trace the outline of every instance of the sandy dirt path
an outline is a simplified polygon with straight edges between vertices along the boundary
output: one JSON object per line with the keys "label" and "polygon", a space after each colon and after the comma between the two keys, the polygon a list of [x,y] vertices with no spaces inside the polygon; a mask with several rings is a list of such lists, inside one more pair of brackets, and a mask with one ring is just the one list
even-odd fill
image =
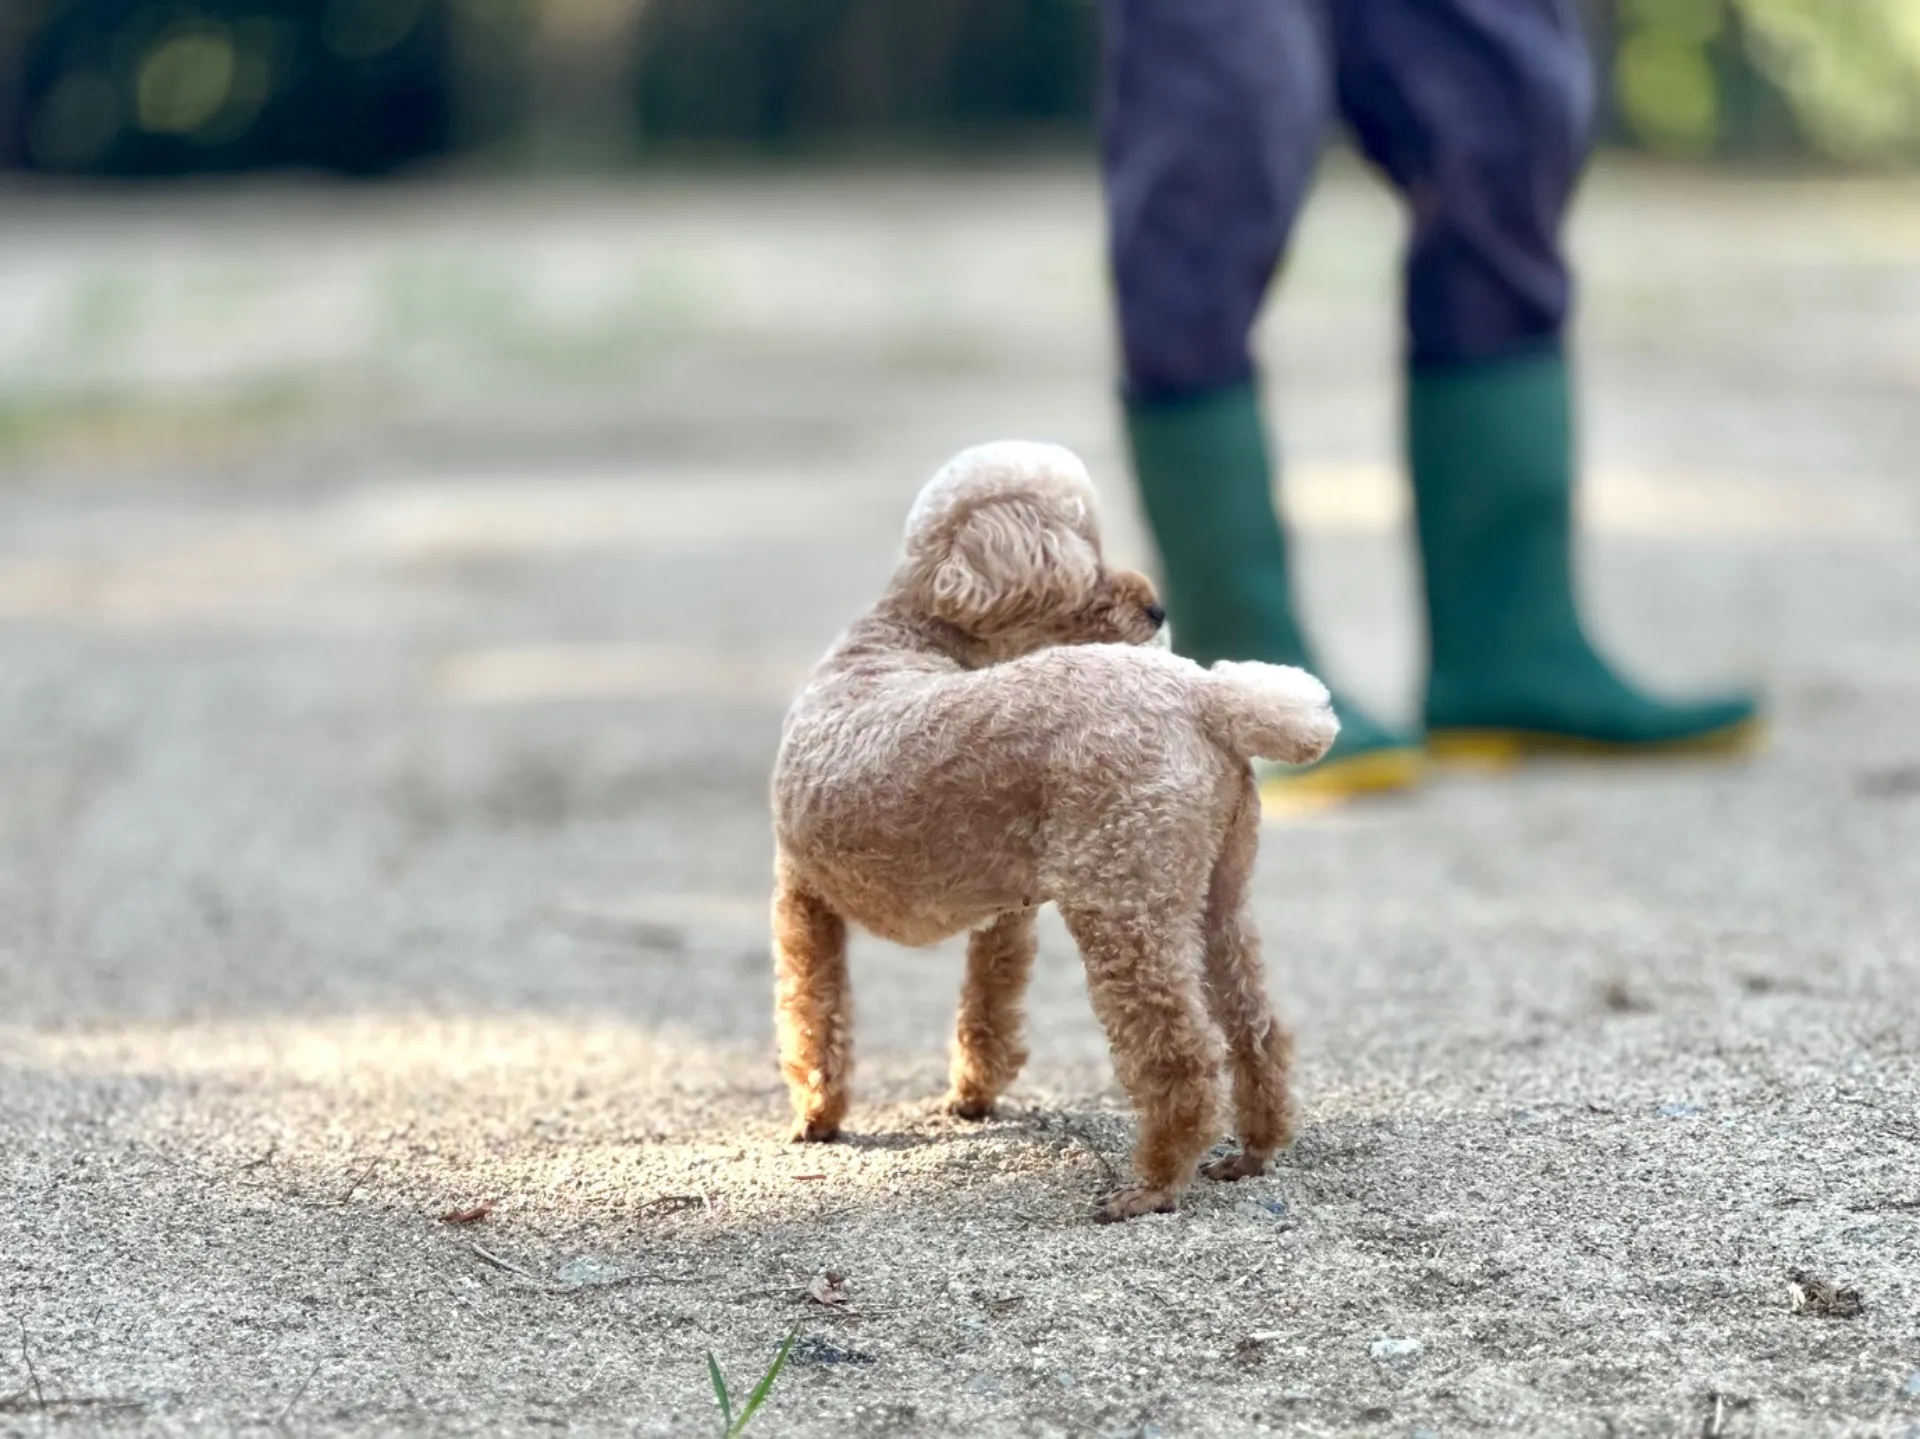
{"label": "sandy dirt path", "polygon": [[[0,1433],[714,1433],[706,1353],[747,1385],[795,1323],[803,1336],[753,1432],[774,1435],[1920,1435],[1920,188],[1604,172],[1580,215],[1596,624],[1650,678],[1756,678],[1773,701],[1775,744],[1747,768],[1547,769],[1265,830],[1257,897],[1274,985],[1300,1032],[1304,1137],[1268,1180],[1198,1188],[1182,1214],[1099,1229],[1089,1206],[1124,1165],[1132,1131],[1064,933],[1050,920],[1032,1000],[1033,1064],[998,1120],[968,1127],[937,1113],[958,955],[855,946],[861,1064],[850,1143],[791,1149],[770,1048],[764,783],[788,687],[885,576],[912,489],[954,447],[998,434],[1043,434],[1079,446],[1108,490],[1116,550],[1138,558],[1109,405],[1095,198],[1083,174],[1050,171],[506,189],[464,185],[145,198],[8,193],[0,268]],[[1392,208],[1338,167],[1320,195],[1268,340],[1313,611],[1340,674],[1403,714],[1417,657],[1392,439]],[[1798,1270],[1860,1290],[1858,1318],[1792,1312]]]}

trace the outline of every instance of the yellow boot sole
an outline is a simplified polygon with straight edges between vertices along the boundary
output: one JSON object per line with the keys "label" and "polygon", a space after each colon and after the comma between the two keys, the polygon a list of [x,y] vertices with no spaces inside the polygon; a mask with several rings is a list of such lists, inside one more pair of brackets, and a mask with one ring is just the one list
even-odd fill
{"label": "yellow boot sole", "polygon": [[1434,763],[1447,767],[1495,771],[1508,769],[1535,758],[1613,759],[1704,758],[1731,758],[1749,755],[1763,748],[1767,737],[1765,722],[1756,717],[1680,740],[1646,743],[1611,742],[1533,730],[1461,727],[1429,731],[1425,750]]}
{"label": "yellow boot sole", "polygon": [[1419,747],[1407,746],[1374,750],[1349,757],[1324,761],[1302,770],[1277,772],[1262,778],[1259,788],[1264,816],[1273,817],[1324,809],[1358,797],[1408,789],[1422,783],[1427,771],[1427,757]]}

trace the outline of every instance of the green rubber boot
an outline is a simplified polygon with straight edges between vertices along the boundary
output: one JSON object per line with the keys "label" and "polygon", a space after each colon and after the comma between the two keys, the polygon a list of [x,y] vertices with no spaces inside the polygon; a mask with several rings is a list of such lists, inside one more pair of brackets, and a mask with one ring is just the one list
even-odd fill
{"label": "green rubber boot", "polygon": [[[1274,509],[1269,455],[1254,387],[1242,385],[1179,401],[1127,406],[1127,430],[1140,493],[1161,559],[1174,649],[1204,665],[1219,659],[1255,660],[1299,666],[1320,673],[1295,617],[1285,539]],[[1415,742],[1377,722],[1336,691],[1341,732],[1329,755],[1306,769],[1261,766],[1263,798],[1273,804],[1335,800],[1366,791],[1406,787],[1420,778],[1424,756]]]}
{"label": "green rubber boot", "polygon": [[1621,679],[1595,650],[1579,623],[1572,575],[1573,487],[1569,384],[1566,360],[1558,352],[1507,361],[1415,370],[1408,385],[1408,434],[1428,615],[1430,665],[1425,710],[1429,753],[1442,760],[1503,765],[1543,749],[1625,754],[1677,750],[1735,751],[1749,748],[1760,736],[1755,700],[1740,694],[1681,703],[1654,699]]}

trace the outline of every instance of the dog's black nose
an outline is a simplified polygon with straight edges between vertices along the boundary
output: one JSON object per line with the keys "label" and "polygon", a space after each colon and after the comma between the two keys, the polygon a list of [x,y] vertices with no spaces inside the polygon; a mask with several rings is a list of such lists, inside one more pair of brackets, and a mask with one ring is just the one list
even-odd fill
{"label": "dog's black nose", "polygon": [[1166,619],[1166,612],[1158,603],[1153,603],[1146,606],[1145,612],[1148,618],[1156,627],[1164,623]]}

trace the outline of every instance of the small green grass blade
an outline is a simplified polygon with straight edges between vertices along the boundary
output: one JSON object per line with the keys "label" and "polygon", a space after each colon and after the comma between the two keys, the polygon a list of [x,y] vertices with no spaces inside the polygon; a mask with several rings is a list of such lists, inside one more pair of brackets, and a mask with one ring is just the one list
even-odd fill
{"label": "small green grass blade", "polygon": [[709,1374],[723,1418],[723,1435],[729,1439],[738,1432],[733,1420],[730,1396],[724,1378],[713,1354],[710,1350],[707,1357]]}
{"label": "small green grass blade", "polygon": [[789,1331],[770,1367],[751,1393],[740,1415],[739,1428],[743,1430],[747,1423],[764,1401],[783,1366],[797,1337],[800,1325],[796,1322]]}

